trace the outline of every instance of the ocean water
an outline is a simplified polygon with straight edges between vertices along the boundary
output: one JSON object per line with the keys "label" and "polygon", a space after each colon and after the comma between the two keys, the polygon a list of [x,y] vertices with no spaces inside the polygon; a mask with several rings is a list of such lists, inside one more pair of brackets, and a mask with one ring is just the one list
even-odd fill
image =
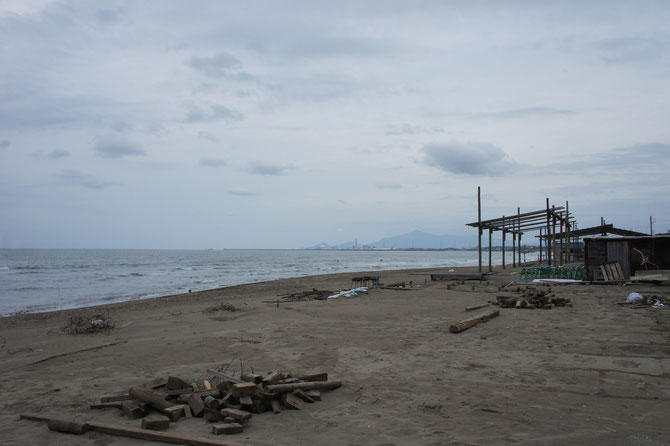
{"label": "ocean water", "polygon": [[[284,278],[344,272],[477,265],[476,251],[323,251],[301,250],[134,250],[0,249],[0,315],[50,311],[183,293],[189,290],[196,291]],[[500,263],[500,253],[495,253],[495,263]],[[511,253],[506,256],[511,264]]]}

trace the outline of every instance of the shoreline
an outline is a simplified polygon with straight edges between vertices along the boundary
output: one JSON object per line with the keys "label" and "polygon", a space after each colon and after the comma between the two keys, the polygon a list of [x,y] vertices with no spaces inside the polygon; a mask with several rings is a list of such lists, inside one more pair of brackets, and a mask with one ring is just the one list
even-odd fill
{"label": "shoreline", "polygon": [[[183,299],[193,298],[202,296],[223,295],[236,289],[250,287],[275,284],[283,287],[283,282],[302,281],[313,279],[320,281],[331,281],[336,280],[343,276],[359,275],[406,274],[430,274],[430,272],[443,273],[452,270],[456,271],[478,269],[478,265],[473,266],[456,266],[420,268],[379,270],[367,270],[298,276],[294,276],[276,279],[244,283],[190,292],[170,294],[124,300],[106,303],[68,308],[63,308],[46,311],[22,312],[0,316],[0,321],[7,318],[35,315],[69,313],[88,310],[93,311],[98,308],[103,309],[117,309],[127,305],[134,305],[144,302],[158,300]],[[497,267],[494,266],[494,273]]]}

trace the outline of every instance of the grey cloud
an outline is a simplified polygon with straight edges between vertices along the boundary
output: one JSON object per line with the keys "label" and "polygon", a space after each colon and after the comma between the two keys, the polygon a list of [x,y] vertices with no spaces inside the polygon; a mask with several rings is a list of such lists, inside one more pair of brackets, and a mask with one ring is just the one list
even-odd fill
{"label": "grey cloud", "polygon": [[[567,171],[584,173],[586,171],[600,170],[612,172],[629,171],[636,171],[639,175],[644,176],[646,172],[657,169],[666,170],[665,168],[670,162],[670,144],[655,142],[651,143],[641,144],[614,149],[607,151],[579,157],[572,162],[558,165],[554,168],[560,168]],[[555,167],[547,166],[547,170]]]}
{"label": "grey cloud", "polygon": [[[67,127],[89,125],[100,125],[115,116],[121,116],[124,112],[120,104],[110,99],[88,96],[66,97],[53,97],[40,93],[27,93],[19,96],[7,96],[0,98],[0,128],[16,129],[21,128],[39,128],[53,126],[63,126]],[[20,91],[31,91],[36,88],[29,83],[20,85],[14,83],[12,88],[16,88]]]}
{"label": "grey cloud", "polygon": [[425,145],[422,149],[425,164],[436,167],[449,172],[461,174],[497,176],[504,174],[517,166],[502,149],[488,143],[474,142],[465,143],[457,142],[433,143]]}
{"label": "grey cloud", "polygon": [[402,189],[402,186],[398,184],[378,184],[375,186],[379,189],[383,189],[396,190]]}
{"label": "grey cloud", "polygon": [[253,196],[258,195],[257,193],[244,189],[234,189],[228,191],[229,194],[237,196]]}
{"label": "grey cloud", "polygon": [[610,63],[626,63],[653,60],[661,60],[667,58],[670,47],[666,36],[637,36],[633,37],[624,37],[601,40],[595,43],[597,50],[600,54],[601,59]]}
{"label": "grey cloud", "polygon": [[575,115],[575,110],[560,109],[548,107],[525,107],[527,108],[522,108],[490,113],[479,113],[474,115],[475,118],[494,119],[515,119],[539,117],[555,117]]}
{"label": "grey cloud", "polygon": [[95,15],[97,20],[101,23],[108,25],[117,23],[120,19],[120,15],[119,11],[111,9],[99,9]]}
{"label": "grey cloud", "polygon": [[228,162],[222,159],[210,158],[204,158],[206,159],[201,159],[199,163],[201,166],[208,167],[216,167],[225,166]]}
{"label": "grey cloud", "polygon": [[201,107],[197,105],[191,104],[187,106],[187,114],[186,121],[191,123],[198,122],[207,122],[219,120],[240,120],[244,118],[243,114],[235,110],[217,104],[211,105],[206,108]]}
{"label": "grey cloud", "polygon": [[197,132],[198,138],[212,142],[219,142],[220,140],[217,136],[211,133],[204,131],[200,131],[198,133]]}
{"label": "grey cloud", "polygon": [[70,152],[66,150],[60,149],[55,149],[50,152],[46,153],[38,153],[34,155],[38,158],[44,159],[55,160],[65,158],[70,156]]}
{"label": "grey cloud", "polygon": [[2,139],[4,140],[0,140],[0,149],[4,149],[8,148],[11,144],[11,142],[10,140]]}
{"label": "grey cloud", "polygon": [[279,176],[283,175],[288,171],[292,169],[292,166],[263,162],[253,162],[248,165],[247,170],[250,173],[260,175],[275,176]]}
{"label": "grey cloud", "polygon": [[185,63],[191,68],[211,77],[222,77],[229,74],[230,70],[240,67],[241,65],[240,61],[229,53],[220,53],[212,57],[192,57]]}
{"label": "grey cloud", "polygon": [[146,154],[144,150],[139,145],[118,137],[112,136],[106,136],[102,137],[97,137],[94,148],[98,155],[107,158],[119,158],[127,156],[142,156]]}
{"label": "grey cloud", "polygon": [[101,190],[106,188],[115,184],[115,183],[102,180],[76,170],[65,170],[55,176],[64,184],[78,186],[90,189]]}

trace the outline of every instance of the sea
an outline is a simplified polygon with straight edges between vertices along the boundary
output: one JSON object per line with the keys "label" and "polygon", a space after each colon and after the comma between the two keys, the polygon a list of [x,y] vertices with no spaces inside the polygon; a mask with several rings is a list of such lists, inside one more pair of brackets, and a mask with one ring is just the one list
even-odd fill
{"label": "sea", "polygon": [[[0,249],[0,316],[27,313],[44,312],[177,294],[292,277],[349,272],[477,265],[477,251],[323,250],[158,250],[96,249]],[[498,251],[494,256],[494,264],[502,263],[501,255]],[[506,253],[506,262],[511,263],[511,253]]]}

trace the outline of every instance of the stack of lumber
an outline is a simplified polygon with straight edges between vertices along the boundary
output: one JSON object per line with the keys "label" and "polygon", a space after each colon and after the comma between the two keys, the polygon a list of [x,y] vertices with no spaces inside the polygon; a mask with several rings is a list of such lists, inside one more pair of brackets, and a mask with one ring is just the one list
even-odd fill
{"label": "stack of lumber", "polygon": [[618,261],[614,262],[611,262],[600,265],[600,270],[603,276],[603,279],[607,281],[619,281],[626,280],[625,275]]}
{"label": "stack of lumber", "polygon": [[[211,433],[215,435],[241,433],[254,414],[259,414],[270,411],[278,415],[283,409],[300,410],[307,404],[322,400],[320,391],[340,388],[342,381],[329,381],[327,373],[303,374],[293,375],[276,371],[264,375],[251,373],[243,374],[237,378],[215,370],[208,370],[202,379],[192,380],[177,376],[159,377],[143,384],[132,386],[127,392],[101,397],[100,403],[91,405],[91,409],[117,408],[129,419],[141,419],[141,429],[124,426],[112,426],[113,434],[131,436],[138,438],[162,438],[171,437],[166,433],[152,433],[145,431],[168,430],[172,423],[193,418],[202,418],[210,422]],[[69,420],[37,414],[24,414],[21,418],[49,422],[49,429],[72,433],[82,434],[89,430],[95,430],[96,423]],[[182,444],[197,444],[186,442]]]}
{"label": "stack of lumber", "polygon": [[534,309],[536,308],[549,309],[556,307],[572,306],[570,298],[565,298],[557,297],[552,293],[530,289],[526,289],[522,294],[510,294],[498,295],[495,302],[490,302],[503,308]]}

